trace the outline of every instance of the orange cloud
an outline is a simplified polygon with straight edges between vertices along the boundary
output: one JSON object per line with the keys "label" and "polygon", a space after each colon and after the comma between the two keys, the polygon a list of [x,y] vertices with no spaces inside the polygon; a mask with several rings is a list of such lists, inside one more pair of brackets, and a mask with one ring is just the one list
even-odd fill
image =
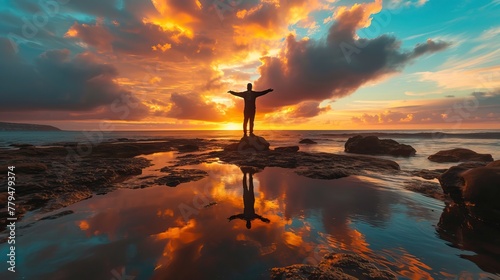
{"label": "orange cloud", "polygon": [[353,30],[364,28],[370,26],[371,22],[371,15],[378,13],[382,10],[382,0],[376,0],[372,3],[359,4],[357,3],[350,7],[343,6],[338,8],[334,15],[335,20],[344,22],[344,24]]}
{"label": "orange cloud", "polygon": [[160,51],[160,49],[163,53],[164,52],[171,48],[172,46],[172,45],[167,43],[163,45],[159,44],[155,45],[157,46],[152,46],[152,49],[155,51]]}
{"label": "orange cloud", "polygon": [[500,91],[492,92],[476,92],[463,98],[458,98],[452,97],[433,100],[418,100],[399,104],[401,105],[389,108],[385,108],[380,112],[365,113],[352,117],[351,121],[358,124],[369,125],[432,125],[439,124],[450,129],[469,127],[475,124],[482,123],[493,129],[492,124],[497,124],[500,118]]}
{"label": "orange cloud", "polygon": [[238,20],[233,23],[235,43],[243,45],[254,44],[254,40],[258,39],[267,40],[275,40],[285,37],[290,31],[288,26],[304,21],[303,25],[308,25],[305,22],[309,22],[309,26],[312,27],[311,19],[308,15],[313,11],[318,10],[324,7],[319,0],[310,1],[300,0],[298,1],[265,1],[255,6],[237,11],[236,16]]}
{"label": "orange cloud", "polygon": [[151,0],[151,1],[156,9],[163,18],[164,19],[169,21],[176,25],[180,25],[184,26],[191,23],[199,22],[200,20],[196,14],[200,9],[201,3],[193,1],[185,1],[159,0]]}

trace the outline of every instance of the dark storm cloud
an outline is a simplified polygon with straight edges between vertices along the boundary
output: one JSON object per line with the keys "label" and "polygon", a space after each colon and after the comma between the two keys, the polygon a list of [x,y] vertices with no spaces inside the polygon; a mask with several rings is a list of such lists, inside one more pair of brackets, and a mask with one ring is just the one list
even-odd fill
{"label": "dark storm cloud", "polygon": [[307,101],[301,103],[295,107],[291,114],[292,117],[297,118],[308,118],[313,117],[319,115],[319,114],[327,111],[330,110],[330,107],[326,107],[322,108],[319,107],[319,102],[311,101]]}
{"label": "dark storm cloud", "polygon": [[[2,111],[52,110],[61,111],[73,111],[77,112],[97,110],[104,111],[116,111],[116,118],[138,118],[147,113],[147,109],[129,92],[122,89],[114,80],[118,74],[116,69],[111,65],[98,62],[91,54],[84,53],[71,57],[69,50],[52,50],[43,53],[31,64],[15,54],[14,50],[8,40],[4,38],[0,38],[0,93],[0,107]],[[133,104],[134,114],[121,114],[119,108],[129,103]],[[101,109],[105,105],[108,109]]]}
{"label": "dark storm cloud", "polygon": [[173,93],[170,98],[171,108],[166,114],[165,116],[180,119],[200,120],[213,121],[225,121],[224,117],[220,110],[216,107],[223,105],[218,105],[214,103],[206,103],[200,95],[195,93],[183,94]]}
{"label": "dark storm cloud", "polygon": [[98,52],[111,52],[138,55],[159,57],[173,61],[182,61],[187,59],[204,59],[212,57],[214,53],[213,47],[217,41],[202,34],[196,34],[193,38],[189,38],[178,29],[166,30],[155,24],[140,21],[136,19],[129,19],[127,23],[115,22],[109,20],[101,21],[97,21],[93,24],[87,24],[75,23],[70,29],[68,36],[74,37],[74,40],[80,40],[90,46],[95,48]]}
{"label": "dark storm cloud", "polygon": [[450,43],[441,41],[437,42],[433,41],[429,39],[426,43],[422,44],[417,44],[413,51],[413,57],[417,57],[426,53],[430,53],[440,51],[445,49],[451,45]]}
{"label": "dark storm cloud", "polygon": [[398,72],[414,59],[424,54],[431,53],[445,49],[450,43],[429,40],[425,43],[417,45],[414,49],[406,51],[401,49],[401,42],[394,37],[387,35],[382,35],[373,39],[357,38],[356,32],[365,20],[367,16],[363,5],[358,5],[336,17],[336,21],[329,30],[328,36],[323,40],[297,40],[294,35],[289,35],[286,40],[286,47],[282,51],[279,57],[265,57],[261,60],[265,63],[259,68],[261,76],[255,83],[257,88],[274,88],[275,92],[261,101],[263,106],[268,110],[275,107],[297,104],[303,101],[310,100],[318,101],[339,98],[351,94],[362,85],[369,81],[375,80],[387,74]]}
{"label": "dark storm cloud", "polygon": [[72,24],[75,19],[70,14],[62,14],[66,6],[65,0],[22,1],[8,0],[1,4],[2,8],[0,12],[0,34],[10,39],[11,42],[16,51],[21,51],[24,57],[33,57],[48,49],[68,49],[81,51],[81,47],[73,44],[62,37],[62,36]]}

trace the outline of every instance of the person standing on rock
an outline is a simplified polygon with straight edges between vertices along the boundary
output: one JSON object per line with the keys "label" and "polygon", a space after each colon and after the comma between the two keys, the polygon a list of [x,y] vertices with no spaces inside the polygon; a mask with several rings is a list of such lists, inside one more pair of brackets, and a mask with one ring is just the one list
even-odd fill
{"label": "person standing on rock", "polygon": [[247,135],[247,124],[250,120],[249,128],[250,136],[254,136],[253,132],[254,126],[254,122],[256,110],[256,98],[266,94],[273,91],[271,88],[260,92],[254,91],[252,89],[252,84],[248,82],[247,87],[247,91],[241,92],[227,91],[231,94],[239,97],[244,98],[244,118],[243,127],[244,137],[248,136]]}

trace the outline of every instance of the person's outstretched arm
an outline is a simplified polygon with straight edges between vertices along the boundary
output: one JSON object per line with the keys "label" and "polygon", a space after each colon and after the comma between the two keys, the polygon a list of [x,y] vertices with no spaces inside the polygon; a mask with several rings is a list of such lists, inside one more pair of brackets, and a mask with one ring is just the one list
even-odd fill
{"label": "person's outstretched arm", "polygon": [[270,88],[268,89],[260,92],[256,92],[257,96],[258,97],[266,94],[273,91],[274,90]]}
{"label": "person's outstretched arm", "polygon": [[230,91],[227,92],[229,93],[236,96],[243,98],[244,97],[244,93],[246,92],[235,92],[230,90]]}

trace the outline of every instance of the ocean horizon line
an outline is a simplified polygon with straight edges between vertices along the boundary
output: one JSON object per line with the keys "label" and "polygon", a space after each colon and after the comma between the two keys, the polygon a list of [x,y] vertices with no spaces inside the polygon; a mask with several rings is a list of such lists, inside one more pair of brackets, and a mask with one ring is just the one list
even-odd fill
{"label": "ocean horizon line", "polygon": [[[367,131],[371,132],[382,131],[404,131],[427,132],[444,132],[449,133],[453,131],[473,131],[496,132],[500,132],[500,129],[474,129],[462,128],[460,129],[269,129],[255,130],[258,131]],[[128,130],[116,129],[111,130],[101,130],[104,132],[166,132],[189,131],[236,131],[234,132],[243,131],[240,129],[158,129],[150,129],[152,130],[144,129]],[[61,129],[57,131],[36,131],[39,132],[77,132],[94,131],[97,129],[89,129],[73,130]],[[28,130],[18,130],[17,132],[33,132]],[[13,132],[11,131],[0,131],[1,132]]]}

